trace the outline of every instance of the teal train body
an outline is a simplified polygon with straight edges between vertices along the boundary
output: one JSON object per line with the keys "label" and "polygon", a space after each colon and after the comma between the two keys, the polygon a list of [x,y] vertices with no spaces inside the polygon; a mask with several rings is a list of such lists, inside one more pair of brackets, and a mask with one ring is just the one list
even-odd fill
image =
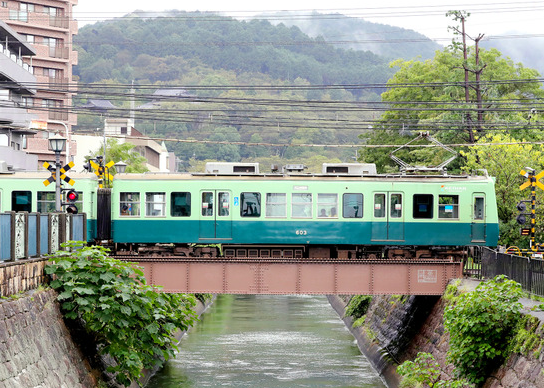
{"label": "teal train body", "polygon": [[[101,224],[112,228],[108,240],[115,249],[129,253],[179,254],[188,256],[211,255],[241,256],[406,258],[411,257],[457,257],[465,246],[496,246],[500,237],[493,177],[486,176],[453,175],[393,175],[329,173],[325,174],[279,173],[265,174],[241,172],[226,174],[168,174],[156,173],[115,175],[112,191],[106,192],[112,207]],[[46,173],[17,173],[0,175],[0,211],[48,212],[54,210],[54,183],[45,188],[43,181],[50,175]],[[79,210],[87,213],[89,242],[96,239],[100,212],[97,179],[91,174],[73,174],[76,190],[80,193]]]}

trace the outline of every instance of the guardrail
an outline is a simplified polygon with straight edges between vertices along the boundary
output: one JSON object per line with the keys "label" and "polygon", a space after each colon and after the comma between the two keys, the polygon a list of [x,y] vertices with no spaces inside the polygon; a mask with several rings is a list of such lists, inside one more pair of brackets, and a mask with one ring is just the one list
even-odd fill
{"label": "guardrail", "polygon": [[465,275],[478,278],[485,278],[489,279],[501,274],[505,274],[509,278],[521,284],[523,289],[528,292],[536,295],[544,297],[544,260],[537,258],[532,258],[510,254],[497,252],[486,247],[474,247],[473,254],[469,255],[472,259],[465,266],[464,271]]}
{"label": "guardrail", "polygon": [[71,240],[86,241],[87,230],[86,213],[76,214],[54,213],[4,212],[0,214],[0,262],[21,260],[40,257],[46,254],[53,253],[61,249],[61,243]]}

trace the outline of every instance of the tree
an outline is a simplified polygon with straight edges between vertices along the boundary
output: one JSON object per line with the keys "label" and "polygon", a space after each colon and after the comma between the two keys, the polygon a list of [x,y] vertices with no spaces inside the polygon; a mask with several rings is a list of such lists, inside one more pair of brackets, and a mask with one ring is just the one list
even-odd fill
{"label": "tree", "polygon": [[[517,211],[516,204],[523,199],[528,199],[528,189],[520,191],[519,186],[524,182],[519,172],[529,166],[538,172],[544,169],[544,146],[533,144],[517,144],[516,138],[504,133],[492,133],[481,137],[476,144],[476,147],[472,147],[460,153],[466,158],[466,165],[462,168],[468,172],[480,169],[485,169],[492,176],[496,178],[495,188],[497,199],[497,205],[500,224],[500,238],[499,243],[505,245],[519,245],[519,226],[515,221]],[[537,200],[541,203],[542,193],[538,189]],[[542,230],[538,230],[536,234],[542,237]],[[487,146],[479,146],[487,143],[498,144]]]}
{"label": "tree", "polygon": [[[107,140],[106,153],[107,159],[105,163],[112,161],[116,162],[122,161],[127,164],[126,173],[140,173],[149,171],[146,165],[146,158],[139,154],[138,152],[134,151],[135,145],[128,143],[119,143],[117,139],[111,138]],[[86,160],[93,159],[103,154],[103,148],[100,149],[86,156]]]}

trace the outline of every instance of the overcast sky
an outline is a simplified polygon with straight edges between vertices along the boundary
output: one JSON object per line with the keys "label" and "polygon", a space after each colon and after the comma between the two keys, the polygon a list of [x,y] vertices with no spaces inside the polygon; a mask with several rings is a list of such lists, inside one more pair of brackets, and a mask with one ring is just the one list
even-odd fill
{"label": "overcast sky", "polygon": [[417,0],[413,3],[406,0],[357,1],[353,0],[318,1],[314,0],[280,0],[260,2],[253,0],[202,0],[198,1],[174,0],[80,0],[74,10],[80,26],[113,17],[118,17],[138,9],[157,12],[175,9],[187,11],[206,11],[225,12],[234,17],[246,17],[265,11],[293,10],[305,15],[313,10],[324,13],[336,12],[364,19],[368,21],[392,25],[415,30],[431,38],[451,38],[451,34],[447,32],[447,26],[452,24],[451,20],[445,17],[447,10],[465,10],[471,13],[467,27],[467,32],[472,35],[483,33],[489,36],[511,33],[544,34],[542,26],[544,19],[544,1],[498,0],[473,0],[473,4],[466,0]]}

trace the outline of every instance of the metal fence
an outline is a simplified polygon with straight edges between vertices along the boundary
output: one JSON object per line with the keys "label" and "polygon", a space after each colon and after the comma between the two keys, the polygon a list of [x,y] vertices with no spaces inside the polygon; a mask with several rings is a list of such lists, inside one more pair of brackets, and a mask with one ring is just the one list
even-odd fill
{"label": "metal fence", "polygon": [[475,247],[469,254],[470,259],[466,263],[464,270],[465,275],[481,279],[484,278],[489,279],[501,274],[505,274],[509,278],[521,284],[524,290],[530,293],[544,297],[544,260],[537,258],[532,258],[497,252],[486,247]]}
{"label": "metal fence", "polygon": [[86,240],[87,230],[86,214],[47,213],[8,212],[0,214],[0,261],[12,261],[38,257],[57,251],[61,248],[60,244],[70,240]]}

